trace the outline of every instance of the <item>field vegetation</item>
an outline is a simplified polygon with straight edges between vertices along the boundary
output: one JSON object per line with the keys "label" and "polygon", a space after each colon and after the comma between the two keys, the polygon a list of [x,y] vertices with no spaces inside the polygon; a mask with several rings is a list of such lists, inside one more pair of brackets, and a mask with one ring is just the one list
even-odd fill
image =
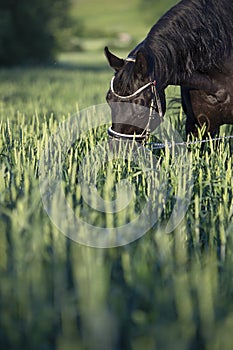
{"label": "field vegetation", "polygon": [[[157,162],[157,171],[148,178],[139,165],[131,161],[130,155],[125,159],[104,161],[99,167],[98,144],[107,143],[107,127],[112,123],[109,110],[109,122],[80,136],[65,155],[65,159],[62,169],[62,185],[67,201],[76,215],[99,227],[116,227],[132,221],[141,213],[148,198],[153,198],[152,215],[159,213],[157,222],[140,238],[129,244],[108,248],[89,247],[71,240],[63,234],[49,218],[42,203],[40,181],[42,156],[49,139],[69,117],[86,108],[104,103],[112,72],[107,66],[102,51],[91,50],[78,53],[63,53],[49,66],[2,68],[0,72],[0,294],[0,348],[12,350],[20,349],[47,350],[139,350],[143,349],[214,350],[232,350],[233,308],[233,202],[232,198],[233,180],[232,140],[212,141],[202,147],[200,143],[171,152],[168,148],[154,151],[153,156]],[[97,190],[107,203],[115,199],[117,184],[122,180],[128,181],[133,191],[132,200],[127,208],[115,214],[93,210],[91,201],[87,206],[82,196],[82,187],[77,176],[84,158],[89,160],[85,163],[84,176],[95,178]],[[171,102],[179,93],[178,89],[169,87],[167,91],[168,109],[165,117],[184,139],[185,117],[180,109],[180,104]],[[192,178],[191,196],[185,217],[170,233],[166,233],[166,226],[177,200],[183,200],[187,195],[188,188],[186,180]],[[233,135],[232,127],[223,127],[220,135]],[[86,5],[79,0],[80,12],[84,14]],[[149,183],[155,184],[158,192],[152,192]],[[58,154],[62,154],[63,150],[60,143],[57,149]],[[181,167],[189,173],[181,177]],[[158,186],[158,181],[166,184],[166,188]],[[123,58],[127,51],[119,50]],[[90,233],[83,228],[83,236]],[[129,28],[122,28],[130,33]]]}
{"label": "field vegetation", "polygon": [[[160,176],[167,179],[169,192],[166,201],[160,196],[154,199],[154,210],[162,206],[163,210],[158,222],[145,236],[130,244],[117,248],[99,249],[83,246],[66,238],[51,222],[42,205],[39,184],[39,163],[48,137],[57,130],[59,124],[78,109],[103,102],[111,72],[101,61],[87,64],[86,59],[65,54],[54,68],[21,69],[1,70],[1,143],[1,191],[0,200],[1,210],[0,273],[1,279],[0,302],[0,343],[2,348],[15,349],[142,349],[231,349],[232,343],[233,309],[232,218],[233,213],[232,196],[232,158],[229,141],[220,143],[216,149],[214,141],[200,151],[200,145],[196,145],[184,155],[190,162],[194,181],[191,202],[182,223],[170,235],[164,232],[165,225],[171,214],[177,196],[179,165],[176,157],[165,150],[157,151],[156,156],[160,161]],[[117,166],[110,162],[99,174],[98,191],[111,201],[112,190],[121,177],[137,185],[136,202],[130,205],[127,214],[121,212],[113,217],[106,214],[89,213],[88,219],[105,225],[118,225],[138,215],[138,197],[143,208],[143,201],[148,195],[146,181],[143,174],[135,176],[135,169],[124,162]],[[101,128],[86,135],[66,157],[63,183],[67,197],[76,213],[80,215],[80,186],[71,174],[75,174],[78,159],[82,160],[88,147],[93,150],[98,141],[106,141],[108,134]],[[184,116],[176,109],[170,109],[167,115],[177,130],[184,131]],[[172,95],[177,91],[169,90],[167,96]],[[90,160],[95,164],[95,152]],[[185,196],[180,187],[180,196]],[[105,188],[107,182],[111,191]],[[225,131],[230,134],[230,127]]]}

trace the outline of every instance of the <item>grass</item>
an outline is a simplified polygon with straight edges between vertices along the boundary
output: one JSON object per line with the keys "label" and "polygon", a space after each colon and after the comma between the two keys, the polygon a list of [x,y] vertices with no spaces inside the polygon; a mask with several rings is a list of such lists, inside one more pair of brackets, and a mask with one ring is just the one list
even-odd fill
{"label": "grass", "polygon": [[[88,349],[129,350],[154,349],[188,349],[232,350],[233,305],[232,301],[233,253],[232,155],[229,141],[220,143],[217,149],[212,142],[203,151],[198,144],[177,154],[164,150],[154,153],[158,164],[158,179],[153,174],[148,178],[129,157],[126,162],[114,160],[103,163],[98,169],[97,145],[107,141],[106,127],[94,129],[79,139],[65,154],[62,185],[67,199],[76,214],[97,225],[110,227],[128,222],[137,216],[149,195],[153,200],[153,214],[161,207],[162,211],[158,221],[144,236],[130,244],[115,248],[104,249],[87,247],[70,240],[63,235],[50,220],[43,206],[39,186],[39,177],[41,158],[49,137],[58,130],[59,125],[77,110],[103,102],[112,72],[106,66],[103,58],[92,53],[95,60],[88,62],[86,54],[64,56],[53,67],[19,68],[0,71],[1,82],[0,165],[0,348],[5,349],[81,350]],[[126,178],[135,190],[134,199],[127,208],[114,215],[96,211],[84,203],[81,195],[82,185],[76,181],[76,173],[85,154],[88,158],[84,171],[85,176],[93,176],[97,184],[98,190],[105,200],[114,199],[117,182]],[[178,196],[185,198],[187,187],[179,178],[180,170],[188,162],[194,181],[190,204],[183,220],[170,234],[165,233],[165,228]],[[179,111],[170,109],[167,115],[176,129],[184,133],[184,117]],[[166,181],[167,199],[162,198],[163,192],[150,192],[149,182],[157,181]],[[177,92],[169,89],[168,97]],[[233,131],[228,127],[224,129],[229,134]],[[63,152],[62,147],[58,145],[57,152]]]}
{"label": "grass", "polygon": [[[0,107],[1,119],[14,118],[18,113],[25,114],[27,118],[30,118],[36,111],[41,115],[48,115],[53,114],[61,118],[62,115],[66,116],[70,113],[75,113],[78,107],[82,109],[89,106],[89,104],[96,104],[105,102],[105,93],[109,84],[108,79],[111,77],[112,73],[105,62],[104,53],[95,53],[67,54],[63,54],[59,60],[54,62],[53,66],[44,67],[22,68],[16,68],[9,70],[2,69],[0,72],[1,80],[5,83],[0,85]],[[98,78],[99,89],[93,89],[93,82]],[[80,85],[83,89],[80,95]]]}
{"label": "grass", "polygon": [[[101,33],[107,35],[114,33],[127,32],[139,40],[143,34],[147,29],[141,18],[140,12],[138,11],[139,5],[139,0],[134,0],[130,2],[126,2],[121,0],[116,2],[114,1],[99,1],[91,0],[87,1],[79,0],[78,2],[74,2],[72,13],[72,15],[78,19],[82,20],[86,28],[89,33]],[[135,27],[135,21],[138,24]]]}
{"label": "grass", "polygon": [[[74,20],[83,23],[83,31],[79,36],[84,36],[85,40],[80,39],[75,41],[85,50],[91,50],[96,49],[100,50],[103,46],[108,45],[119,50],[127,48],[128,52],[136,46],[136,44],[144,39],[152,26],[163,14],[178,2],[177,0],[166,0],[156,3],[152,1],[133,0],[129,2],[122,0],[117,1],[111,0],[93,0],[85,1],[83,0],[73,1],[71,16]],[[119,33],[125,33],[129,35],[129,41],[123,42],[119,40]]]}

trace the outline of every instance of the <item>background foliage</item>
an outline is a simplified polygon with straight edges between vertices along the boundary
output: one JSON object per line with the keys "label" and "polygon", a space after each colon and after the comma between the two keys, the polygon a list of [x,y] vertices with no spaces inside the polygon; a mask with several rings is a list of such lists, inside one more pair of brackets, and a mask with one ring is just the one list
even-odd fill
{"label": "background foliage", "polygon": [[61,51],[79,51],[102,49],[105,45],[110,44],[112,48],[121,49],[128,49],[133,46],[146,35],[149,28],[170,5],[175,3],[175,0],[169,0],[161,2],[146,0],[142,1],[134,0],[129,3],[121,0],[117,1],[83,0],[24,0],[20,1],[14,0],[0,0],[0,65],[5,66],[10,66],[18,64],[39,63],[51,62],[57,55]]}
{"label": "background foliage", "polygon": [[19,1],[15,0],[1,0],[0,5],[0,65],[13,65],[23,63],[39,63],[50,60],[61,47],[64,37],[65,29],[69,28],[69,18],[70,0],[23,0]]}
{"label": "background foliage", "polygon": [[142,17],[146,22],[148,25],[155,23],[166,11],[166,9],[169,9],[177,3],[180,1],[178,0],[166,0],[162,1],[148,0],[141,0],[140,6],[141,10]]}

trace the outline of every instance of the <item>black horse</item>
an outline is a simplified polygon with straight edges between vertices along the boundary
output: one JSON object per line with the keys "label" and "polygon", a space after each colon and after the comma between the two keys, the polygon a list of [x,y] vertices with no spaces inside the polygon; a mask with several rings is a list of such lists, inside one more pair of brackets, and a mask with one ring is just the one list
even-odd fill
{"label": "black horse", "polygon": [[[109,134],[113,137],[131,137],[135,134],[139,141],[147,136],[149,130],[154,129],[161,119],[166,110],[166,104],[164,91],[168,85],[179,85],[181,89],[181,98],[184,111],[187,116],[186,123],[186,133],[197,135],[197,127],[206,124],[206,131],[213,135],[218,131],[220,126],[224,124],[233,124],[233,11],[232,0],[182,0],[165,14],[151,29],[146,38],[131,51],[126,59],[119,58],[111,53],[106,46],[105,54],[111,67],[115,70],[115,75],[111,82],[111,86],[106,98],[112,110],[112,126],[109,130]],[[160,120],[154,121],[151,112],[140,117],[140,123],[134,123],[138,115],[132,108],[130,113],[125,113],[126,109],[122,108],[123,103],[118,107],[112,102],[129,102],[125,105],[133,104],[145,106],[156,109],[160,116]]]}

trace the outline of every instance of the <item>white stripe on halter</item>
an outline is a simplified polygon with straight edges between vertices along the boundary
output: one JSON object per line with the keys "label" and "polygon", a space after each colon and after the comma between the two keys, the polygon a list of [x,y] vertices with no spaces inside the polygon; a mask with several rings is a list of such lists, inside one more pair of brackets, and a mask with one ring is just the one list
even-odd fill
{"label": "white stripe on halter", "polygon": [[136,62],[136,59],[132,57],[131,58],[130,56],[126,58],[125,61],[132,62]]}
{"label": "white stripe on halter", "polygon": [[118,98],[122,100],[129,100],[135,97],[150,86],[152,85],[156,85],[156,83],[155,81],[151,81],[141,87],[133,93],[129,95],[123,96],[116,93],[114,89],[114,83],[115,75],[111,80],[111,92]]}

